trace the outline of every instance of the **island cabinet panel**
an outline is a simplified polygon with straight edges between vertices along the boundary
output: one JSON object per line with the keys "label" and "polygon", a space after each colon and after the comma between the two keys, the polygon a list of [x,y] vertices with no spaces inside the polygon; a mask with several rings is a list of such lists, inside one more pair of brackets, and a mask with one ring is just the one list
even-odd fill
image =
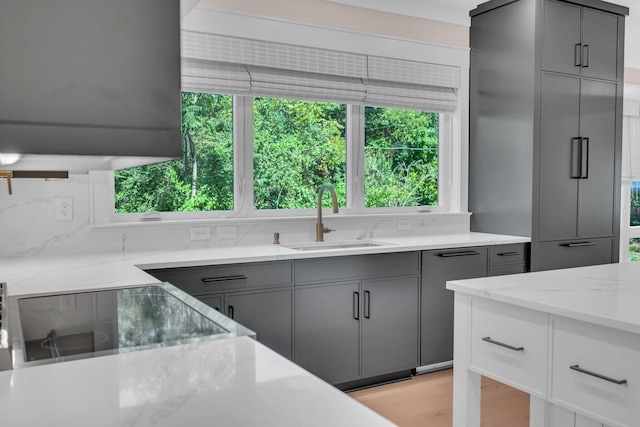
{"label": "island cabinet panel", "polygon": [[421,352],[420,361],[423,366],[453,361],[454,294],[446,288],[446,281],[451,280],[475,278],[487,276],[488,268],[488,252],[486,247],[474,247],[443,250],[422,251],[421,304]]}
{"label": "island cabinet panel", "polygon": [[584,265],[618,262],[619,246],[622,143],[622,115],[625,17],[629,12],[628,8],[597,0],[513,0],[490,0],[471,12],[470,47],[470,87],[469,204],[472,231],[531,237],[529,269],[536,271],[576,266],[575,259],[564,264],[561,257],[546,256],[547,242],[583,243],[585,239],[612,239],[609,256],[584,258],[577,264]]}
{"label": "island cabinet panel", "polygon": [[633,426],[638,424],[638,408],[640,408],[640,370],[637,365],[640,358],[640,342],[637,335],[614,329],[556,316],[553,320],[552,334],[552,369],[553,373],[550,394],[551,401],[573,409],[592,418],[610,425]]}
{"label": "island cabinet panel", "polygon": [[296,284],[295,288],[294,361],[325,380],[341,388],[352,388],[385,375],[406,375],[418,366],[419,288],[419,252],[406,252],[402,253],[366,255],[299,260],[295,261]]}
{"label": "island cabinet panel", "polygon": [[293,261],[275,261],[273,262],[245,263],[197,267],[190,267],[146,270],[147,272],[160,280],[170,283],[225,314],[256,333],[257,340],[291,360],[293,349]]}
{"label": "island cabinet panel", "polygon": [[546,314],[483,299],[473,299],[471,309],[470,360],[470,368],[530,393],[543,397],[546,393],[548,318]]}

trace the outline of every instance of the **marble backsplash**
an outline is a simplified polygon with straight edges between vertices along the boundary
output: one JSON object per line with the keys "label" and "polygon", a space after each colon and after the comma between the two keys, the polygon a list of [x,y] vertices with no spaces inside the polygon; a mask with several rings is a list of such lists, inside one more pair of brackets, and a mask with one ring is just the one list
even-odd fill
{"label": "marble backsplash", "polygon": [[[204,221],[170,221],[130,224],[116,224],[95,226],[93,219],[96,209],[105,209],[102,203],[96,203],[93,199],[89,174],[72,174],[68,180],[48,181],[37,179],[13,179],[13,195],[8,194],[4,181],[0,179],[0,257],[22,257],[43,254],[75,254],[80,253],[160,251],[193,248],[242,246],[272,244],[274,232],[279,232],[281,244],[315,241],[315,216],[290,218],[232,219]],[[397,215],[364,215],[354,216],[325,214],[324,224],[337,230],[325,236],[326,241],[349,240],[367,238],[402,237],[465,233],[469,231],[469,214],[416,213]],[[69,196],[73,201],[73,215],[70,221],[56,221],[56,199]],[[193,226],[210,227],[212,239],[191,241],[191,230]],[[237,238],[219,239],[217,227],[221,226],[237,226]],[[409,220],[412,226],[407,230],[398,231],[398,219]]]}

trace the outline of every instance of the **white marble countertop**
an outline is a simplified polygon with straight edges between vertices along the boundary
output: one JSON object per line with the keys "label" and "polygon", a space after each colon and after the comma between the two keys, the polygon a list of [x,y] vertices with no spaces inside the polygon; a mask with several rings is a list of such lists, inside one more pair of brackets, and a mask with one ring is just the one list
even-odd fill
{"label": "white marble countertop", "polygon": [[585,321],[634,333],[640,334],[640,261],[558,270],[476,279],[449,281],[446,288],[454,291],[504,302],[523,307]]}
{"label": "white marble countertop", "polygon": [[141,426],[173,427],[210,425],[241,427],[267,426],[369,427],[394,425],[370,409],[248,337],[235,338],[100,357],[0,372],[0,425],[13,427],[26,426],[72,427]]}
{"label": "white marble countertop", "polygon": [[158,281],[142,269],[198,266],[250,262],[366,254],[503,244],[529,242],[529,238],[478,233],[458,234],[417,237],[376,239],[382,246],[324,250],[314,250],[300,251],[280,245],[271,245],[194,249],[163,252],[115,253],[104,253],[81,255],[62,255],[34,256],[19,258],[0,258],[0,282],[6,282],[9,295],[17,295],[86,289],[129,286],[156,282]]}
{"label": "white marble countertop", "polygon": [[[392,424],[356,401],[247,336],[58,363],[0,372],[0,419],[3,426],[154,426],[216,425],[225,426],[386,426]],[[210,265],[234,263],[378,253],[527,242],[527,238],[474,233],[425,237],[384,239],[384,246],[344,249],[299,251],[278,245],[253,246],[125,254],[109,253],[78,255],[39,256],[0,259],[0,281],[7,283],[9,295],[19,295],[129,286],[158,282],[142,269]]]}

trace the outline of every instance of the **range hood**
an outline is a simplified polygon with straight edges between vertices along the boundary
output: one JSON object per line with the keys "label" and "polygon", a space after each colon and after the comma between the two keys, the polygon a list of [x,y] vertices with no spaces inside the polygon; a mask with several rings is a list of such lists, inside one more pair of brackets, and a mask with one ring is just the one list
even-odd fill
{"label": "range hood", "polygon": [[0,2],[0,138],[0,153],[17,153],[21,158],[11,165],[0,165],[0,169],[17,170],[65,170],[70,171],[111,170],[153,163],[181,156],[180,49],[180,0],[26,0]]}

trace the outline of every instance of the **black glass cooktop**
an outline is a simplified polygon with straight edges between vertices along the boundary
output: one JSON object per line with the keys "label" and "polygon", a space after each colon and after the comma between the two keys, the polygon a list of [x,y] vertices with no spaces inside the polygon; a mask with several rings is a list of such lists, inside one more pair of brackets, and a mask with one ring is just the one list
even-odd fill
{"label": "black glass cooktop", "polygon": [[182,300],[159,285],[19,298],[17,303],[22,331],[25,362],[53,359],[72,359],[186,343],[203,338],[225,334],[229,331]]}

